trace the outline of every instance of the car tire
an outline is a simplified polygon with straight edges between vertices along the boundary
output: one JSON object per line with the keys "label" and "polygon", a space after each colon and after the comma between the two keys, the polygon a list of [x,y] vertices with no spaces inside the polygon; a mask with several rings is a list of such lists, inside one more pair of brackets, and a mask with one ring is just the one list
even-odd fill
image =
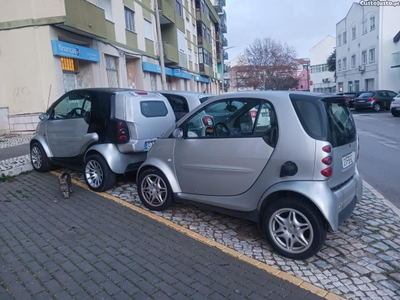
{"label": "car tire", "polygon": [[110,168],[108,164],[101,154],[92,154],[87,157],[84,166],[83,174],[84,173],[85,180],[90,189],[97,192],[102,192],[112,188],[116,185],[116,175]]}
{"label": "car tire", "polygon": [[30,155],[31,163],[34,169],[35,170],[39,172],[47,172],[50,170],[51,164],[49,159],[41,144],[39,142],[35,142],[31,144],[30,149]]}
{"label": "car tire", "polygon": [[397,112],[392,110],[391,112],[394,117],[400,117],[400,112]]}
{"label": "car tire", "polygon": [[[273,203],[265,210],[263,221],[263,230],[267,237],[269,244],[280,254],[285,257],[296,260],[303,260],[314,256],[321,248],[324,244],[327,232],[327,227],[324,219],[319,210],[301,199],[293,197],[287,197]],[[298,226],[293,225],[298,224]]]}
{"label": "car tire", "polygon": [[379,112],[381,110],[381,106],[380,103],[377,102],[376,104],[375,102],[372,108],[374,112]]}
{"label": "car tire", "polygon": [[139,197],[143,205],[147,208],[151,210],[160,211],[166,210],[174,204],[174,201],[171,188],[169,183],[167,179],[164,174],[160,171],[154,168],[150,168],[142,172],[139,176],[137,184]]}

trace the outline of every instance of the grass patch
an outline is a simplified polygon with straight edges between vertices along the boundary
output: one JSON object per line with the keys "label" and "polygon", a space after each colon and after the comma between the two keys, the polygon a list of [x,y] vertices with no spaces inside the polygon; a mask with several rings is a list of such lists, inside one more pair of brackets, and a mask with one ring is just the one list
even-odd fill
{"label": "grass patch", "polygon": [[0,182],[4,182],[11,181],[12,179],[12,177],[7,175],[7,177],[4,173],[2,174],[1,174],[0,178]]}

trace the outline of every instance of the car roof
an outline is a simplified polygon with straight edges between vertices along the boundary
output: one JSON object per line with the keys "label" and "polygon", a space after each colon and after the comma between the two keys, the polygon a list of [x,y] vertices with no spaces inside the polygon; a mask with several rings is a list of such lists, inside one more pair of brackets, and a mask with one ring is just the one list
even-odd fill
{"label": "car roof", "polygon": [[307,100],[314,101],[320,101],[321,99],[325,99],[329,98],[331,99],[335,98],[340,99],[344,99],[341,95],[322,93],[313,92],[291,91],[251,91],[247,92],[238,92],[226,93],[216,99],[222,99],[235,97],[240,98],[250,97],[254,98],[255,97],[259,97],[267,100],[270,99],[276,99],[280,101],[285,99],[290,100],[290,96],[302,96],[303,98],[307,98]]}
{"label": "car roof", "polygon": [[207,93],[196,92],[186,91],[181,91],[169,90],[166,90],[162,91],[156,91],[159,93],[164,94],[171,94],[185,96],[195,96],[200,97],[198,96],[203,96],[207,97],[216,96],[215,94]]}

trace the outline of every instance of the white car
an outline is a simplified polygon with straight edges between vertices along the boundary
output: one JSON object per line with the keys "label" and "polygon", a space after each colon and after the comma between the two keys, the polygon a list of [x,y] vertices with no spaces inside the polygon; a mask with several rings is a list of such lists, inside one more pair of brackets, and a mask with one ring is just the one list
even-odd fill
{"label": "white car", "polygon": [[390,108],[392,115],[396,117],[400,117],[400,93],[394,98],[393,99],[391,103]]}

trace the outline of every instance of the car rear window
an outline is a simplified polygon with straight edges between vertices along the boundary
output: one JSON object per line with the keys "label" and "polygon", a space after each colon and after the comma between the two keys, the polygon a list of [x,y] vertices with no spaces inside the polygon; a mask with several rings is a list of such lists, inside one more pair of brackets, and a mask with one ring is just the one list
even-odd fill
{"label": "car rear window", "polygon": [[296,97],[292,96],[292,102],[302,125],[307,134],[313,138],[318,139],[322,139],[326,136],[325,131],[322,125],[322,116],[321,111],[315,101],[300,100],[294,99]]}
{"label": "car rear window", "polygon": [[368,93],[363,93],[358,97],[363,98],[370,97],[374,96],[374,93],[372,92],[366,92]]}
{"label": "car rear window", "polygon": [[354,120],[352,115],[349,109],[344,102],[325,102],[325,107],[328,119],[329,131],[329,141],[332,145],[332,147],[339,147],[352,142],[356,141],[356,128]]}
{"label": "car rear window", "polygon": [[166,107],[164,102],[162,101],[141,101],[140,103],[141,111],[142,115],[149,118],[152,117],[162,117],[167,115],[168,113],[167,107]]}

